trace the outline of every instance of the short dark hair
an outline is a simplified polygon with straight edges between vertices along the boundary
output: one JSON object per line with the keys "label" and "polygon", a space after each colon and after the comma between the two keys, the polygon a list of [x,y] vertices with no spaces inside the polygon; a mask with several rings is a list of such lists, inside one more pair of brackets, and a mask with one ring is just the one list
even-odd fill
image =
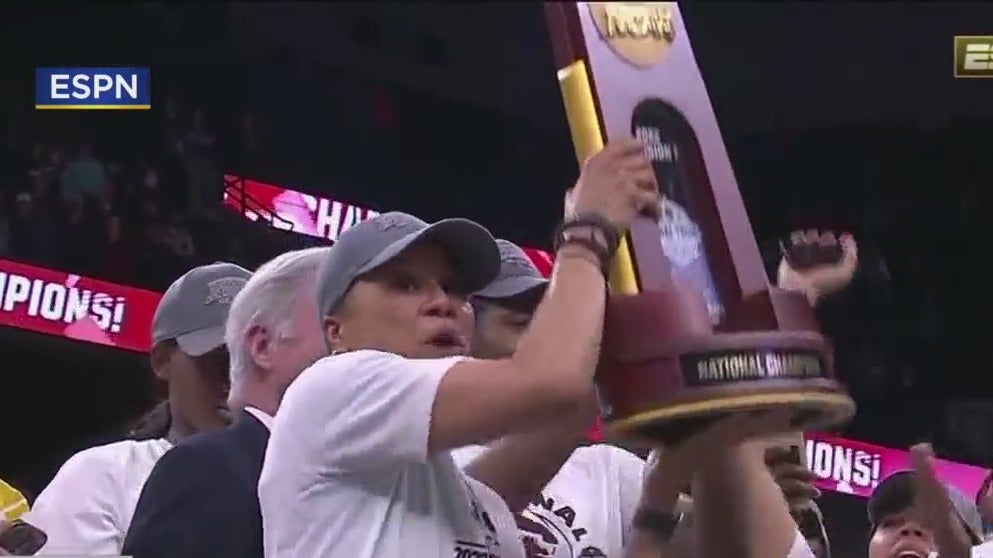
{"label": "short dark hair", "polygon": [[129,438],[139,441],[162,438],[166,437],[171,427],[171,413],[168,400],[161,402],[143,416],[132,429],[129,434]]}

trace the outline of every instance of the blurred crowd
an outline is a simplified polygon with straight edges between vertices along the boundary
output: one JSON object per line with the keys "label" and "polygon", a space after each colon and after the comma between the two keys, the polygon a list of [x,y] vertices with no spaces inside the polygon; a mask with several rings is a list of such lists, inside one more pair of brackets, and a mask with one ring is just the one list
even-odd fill
{"label": "blurred crowd", "polygon": [[[145,123],[149,132],[133,137],[134,130],[108,130],[93,126],[94,114],[31,115],[38,125],[9,131],[3,165],[4,175],[0,192],[0,256],[131,285],[161,290],[164,279],[204,261],[232,256],[239,248],[237,238],[224,234],[219,213],[223,184],[218,152],[219,135],[202,107],[186,105],[170,94]],[[232,145],[250,150],[257,140],[251,112],[243,114],[243,127]]]}

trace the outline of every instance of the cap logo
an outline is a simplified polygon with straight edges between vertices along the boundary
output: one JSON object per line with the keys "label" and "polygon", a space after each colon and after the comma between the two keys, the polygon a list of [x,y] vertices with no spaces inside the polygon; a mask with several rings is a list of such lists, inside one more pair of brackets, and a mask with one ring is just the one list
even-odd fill
{"label": "cap logo", "polygon": [[524,274],[536,274],[536,269],[532,262],[529,259],[514,255],[506,258],[503,261],[505,266],[518,272]]}
{"label": "cap logo", "polygon": [[208,305],[216,303],[225,304],[230,304],[235,296],[247,283],[247,279],[231,277],[218,279],[212,281],[207,284],[207,296],[204,304]]}
{"label": "cap logo", "polygon": [[516,274],[529,275],[537,275],[538,272],[532,261],[523,253],[521,249],[511,243],[502,240],[497,242],[500,255],[501,263],[505,271],[511,271]]}
{"label": "cap logo", "polygon": [[408,228],[413,224],[410,218],[405,215],[399,214],[386,214],[384,215],[380,215],[376,220],[377,228],[382,232],[386,232],[392,229],[404,229]]}

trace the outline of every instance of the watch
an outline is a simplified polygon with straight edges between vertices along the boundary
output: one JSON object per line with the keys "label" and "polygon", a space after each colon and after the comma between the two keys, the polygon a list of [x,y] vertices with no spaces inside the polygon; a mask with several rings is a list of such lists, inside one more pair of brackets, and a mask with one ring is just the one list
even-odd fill
{"label": "watch", "polygon": [[633,528],[656,537],[661,543],[668,543],[672,538],[683,517],[681,512],[668,513],[668,512],[650,509],[639,509],[635,513],[632,523]]}

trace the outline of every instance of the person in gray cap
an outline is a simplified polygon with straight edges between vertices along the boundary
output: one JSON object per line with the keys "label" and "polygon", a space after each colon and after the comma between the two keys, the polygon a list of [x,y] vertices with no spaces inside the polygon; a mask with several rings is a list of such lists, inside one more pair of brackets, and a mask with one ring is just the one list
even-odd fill
{"label": "person in gray cap", "polygon": [[868,547],[868,558],[927,558],[933,556],[944,558],[964,558],[970,556],[972,546],[982,543],[982,522],[974,502],[954,486],[943,484],[937,477],[932,464],[933,457],[929,446],[922,444],[910,449],[915,469],[894,473],[882,480],[874,490],[867,503],[867,511],[872,532]]}
{"label": "person in gray cap", "polygon": [[[644,461],[627,450],[604,444],[582,447],[586,432],[596,418],[598,407],[592,395],[576,412],[564,413],[556,424],[537,435],[511,437],[488,446],[477,445],[460,448],[453,453],[455,461],[474,477],[487,476],[487,469],[503,469],[503,475],[491,475],[491,486],[504,498],[511,509],[521,511],[516,521],[527,556],[546,556],[553,558],[576,556],[621,556],[628,545],[632,512],[640,497],[645,467]],[[501,260],[500,273],[494,281],[473,295],[471,300],[475,315],[475,325],[469,353],[478,358],[500,359],[512,356],[532,320],[549,284],[523,250],[511,242],[497,239]],[[560,510],[567,506],[571,514],[565,519]],[[666,555],[675,558],[684,554],[673,551]],[[505,451],[511,462],[499,457]],[[554,507],[541,504],[553,501]]]}
{"label": "person in gray cap", "polygon": [[506,240],[501,239],[496,241],[500,253],[501,265],[498,278],[471,297],[476,320],[471,344],[471,355],[478,358],[505,358],[512,354],[519,338],[527,328],[539,303],[544,296],[548,283],[524,251],[516,245]]}
{"label": "person in gray cap", "polygon": [[319,247],[286,252],[261,265],[234,299],[227,319],[226,341],[231,363],[231,392],[228,405],[236,416],[234,423],[226,429],[192,437],[160,458],[144,484],[121,554],[144,558],[183,556],[189,558],[224,556],[243,558],[263,557],[262,530],[257,492],[259,476],[272,422],[286,389],[305,368],[326,354],[324,339],[316,324],[317,312],[313,291],[317,270],[330,248]]}
{"label": "person in gray cap", "polygon": [[174,440],[196,432],[223,428],[231,420],[226,401],[229,384],[229,359],[224,340],[225,324],[232,301],[251,276],[251,272],[237,265],[220,262],[195,268],[178,279],[166,290],[153,318],[152,337],[152,363],[156,376],[169,385],[168,402],[172,419],[168,437]]}
{"label": "person in gray cap", "polygon": [[[629,138],[614,142],[586,161],[554,239],[555,265],[547,291],[511,356],[498,359],[465,358],[469,340],[460,328],[469,310],[468,297],[498,277],[500,253],[489,232],[474,223],[454,218],[429,225],[404,213],[386,213],[354,226],[339,237],[319,275],[317,293],[322,326],[331,354],[305,370],[288,389],[272,429],[259,484],[265,558],[447,558],[452,556],[521,557],[524,553],[511,512],[498,490],[505,467],[466,474],[454,464],[452,449],[527,435],[588,403],[598,359],[607,292],[606,275],[622,234],[638,214],[657,216],[660,194],[642,145]],[[674,502],[692,473],[698,506],[695,523],[702,556],[812,557],[763,460],[761,449],[739,443],[750,432],[788,430],[791,411],[771,412],[723,421],[660,459],[668,474],[649,475],[652,491],[671,495]],[[669,542],[673,525],[669,512],[640,506],[631,524]],[[642,556],[658,556],[656,549],[640,549]]]}
{"label": "person in gray cap", "polygon": [[483,227],[462,219],[448,219],[430,225],[403,213],[386,213],[351,227],[339,237],[319,275],[317,292],[322,326],[331,354],[304,371],[288,389],[274,424],[259,484],[266,558],[446,558],[458,556],[518,557],[524,555],[509,508],[486,482],[464,474],[453,462],[451,449],[482,443],[554,420],[589,397],[597,358],[606,294],[605,272],[623,231],[636,215],[657,208],[659,193],[641,145],[632,140],[613,143],[587,161],[574,193],[575,213],[567,215],[556,237],[556,266],[553,283],[512,358],[490,360],[466,358],[470,340],[460,324],[468,323],[468,296],[495,280],[500,268],[499,249]]}
{"label": "person in gray cap", "polygon": [[[594,419],[588,408],[576,413],[564,414],[555,427],[546,429],[539,434],[503,440],[489,446],[468,446],[454,452],[456,463],[475,476],[489,468],[504,469],[498,485],[490,486],[504,497],[511,509],[522,510],[516,521],[528,555],[567,558],[578,552],[585,556],[620,556],[635,546],[639,533],[631,525],[639,506],[666,507],[683,515],[691,510],[693,502],[686,496],[660,489],[662,469],[621,448],[607,444],[582,445],[584,434]],[[470,355],[480,358],[505,358],[513,354],[549,284],[522,249],[507,240],[497,240],[501,258],[501,273],[491,284],[476,293],[471,299],[475,314],[475,328],[472,338]],[[813,488],[810,470],[785,466],[767,450],[766,460],[777,483],[791,502],[809,504]],[[657,556],[661,551],[669,558],[696,556],[689,517],[683,516],[669,543],[662,547],[641,543],[644,555]],[[571,510],[567,520],[560,511],[565,507]],[[575,532],[582,532],[582,538],[570,536]],[[499,457],[508,452],[510,461]],[[555,506],[545,506],[544,502],[555,502]]]}
{"label": "person in gray cap", "polygon": [[252,274],[247,270],[230,263],[217,263],[191,269],[171,285],[161,299],[153,318],[151,364],[156,377],[168,383],[168,398],[149,415],[149,419],[134,432],[131,439],[86,449],[72,456],[60,469],[52,481],[38,497],[27,520],[47,533],[48,541],[40,552],[46,555],[119,555],[143,485],[156,462],[180,440],[196,432],[220,429],[227,424],[228,356],[224,346],[224,326],[232,300]]}

